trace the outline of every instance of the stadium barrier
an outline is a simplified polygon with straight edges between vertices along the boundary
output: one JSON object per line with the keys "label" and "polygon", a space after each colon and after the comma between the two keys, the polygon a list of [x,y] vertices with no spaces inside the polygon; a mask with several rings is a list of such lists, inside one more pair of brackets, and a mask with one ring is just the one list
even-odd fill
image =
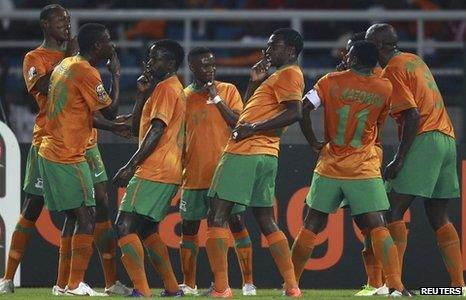
{"label": "stadium barrier", "polygon": [[[325,230],[319,236],[317,246],[302,278],[302,287],[307,288],[356,288],[366,282],[360,252],[362,248],[360,233],[353,224],[347,211],[339,210],[337,214],[332,215]],[[282,145],[276,191],[276,213],[280,225],[292,242],[302,224],[304,202],[316,157],[307,145]],[[404,279],[408,287],[413,288],[423,286],[448,286],[448,275],[445,269],[432,232],[423,211],[422,200],[418,200],[405,217],[410,231],[408,247],[405,258]],[[53,286],[56,276],[60,229],[64,219],[60,214],[51,214],[44,209],[36,225],[39,234],[31,240],[31,245],[25,255],[21,271],[21,286]],[[278,272],[275,268],[265,240],[260,234],[251,214],[247,212],[246,219],[254,249],[254,265],[255,284],[260,288],[279,288],[282,282]],[[160,225],[161,236],[170,248],[171,259],[179,281],[182,279],[177,246],[180,240],[180,219],[177,209],[178,195],[172,200],[172,206],[166,218]],[[100,144],[99,146],[110,179],[138,147],[135,144]],[[462,240],[466,240],[466,218],[460,221],[462,213],[461,207],[466,207],[466,160],[461,161],[466,144],[458,147],[459,159],[458,170],[462,174],[463,206],[459,200],[450,204],[451,219],[461,234]],[[93,286],[103,286],[104,282],[97,253],[95,252],[86,275],[86,281]],[[205,250],[201,250],[198,262],[198,283],[200,287],[208,287],[212,279]],[[242,281],[234,251],[230,251],[230,279],[233,287],[239,287]],[[116,214],[117,201],[123,196],[124,190],[119,190],[109,182],[108,187],[112,210],[112,219]],[[146,268],[151,286],[160,287],[161,283],[149,263]],[[125,282],[130,283],[122,266],[118,261],[120,278]],[[385,161],[389,160],[396,147],[385,147]],[[26,157],[30,145],[21,143],[22,158]],[[9,227],[14,226],[19,209],[15,209],[15,216],[9,216]],[[17,205],[9,200],[0,207]],[[22,159],[21,170],[24,170],[26,159]],[[201,228],[201,234],[206,231],[205,224]],[[205,243],[201,238],[201,246]],[[466,254],[463,250],[463,258]]]}

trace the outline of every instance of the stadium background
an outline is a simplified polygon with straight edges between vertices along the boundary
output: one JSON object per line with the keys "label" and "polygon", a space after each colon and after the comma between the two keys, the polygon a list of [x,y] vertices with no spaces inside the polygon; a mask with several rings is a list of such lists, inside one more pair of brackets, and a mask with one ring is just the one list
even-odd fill
{"label": "stadium background", "polygon": [[[389,22],[396,27],[400,40],[400,49],[420,54],[432,70],[456,129],[458,146],[458,172],[466,175],[466,145],[464,141],[466,102],[466,46],[466,3],[460,0],[325,1],[309,0],[245,0],[231,1],[227,0],[143,1],[104,0],[100,1],[68,0],[60,1],[0,0],[0,100],[6,117],[20,144],[23,171],[30,141],[35,110],[34,100],[27,94],[21,74],[23,54],[41,44],[41,31],[38,23],[39,9],[50,3],[60,3],[71,12],[73,33],[81,24],[92,21],[105,24],[111,31],[112,37],[117,43],[122,69],[122,100],[121,113],[131,111],[135,90],[135,82],[141,70],[141,62],[147,55],[147,46],[156,39],[172,38],[180,41],[187,51],[194,46],[204,45],[213,49],[217,57],[217,79],[235,83],[243,93],[248,80],[250,66],[257,61],[270,33],[278,27],[293,27],[303,34],[305,46],[300,62],[305,74],[306,90],[310,88],[322,74],[333,70],[339,59],[339,52],[352,32],[364,31],[371,23],[378,21]],[[311,270],[302,277],[303,288],[354,288],[365,282],[364,271],[360,255],[362,244],[357,240],[348,213],[341,211],[332,217],[325,232],[320,237],[321,243],[308,266]],[[316,158],[305,143],[297,125],[290,127],[283,137],[276,194],[278,218],[288,237],[293,238],[300,227],[304,196]],[[404,275],[408,287],[448,285],[448,278],[423,211],[422,202],[417,200],[411,212],[410,232]],[[37,226],[39,234],[33,238],[21,267],[21,286],[52,286],[56,275],[59,230],[64,218],[43,212]],[[252,218],[248,214],[248,221],[254,246],[254,268],[255,282],[258,287],[280,287],[279,271],[270,270],[272,260]],[[126,161],[136,148],[136,140],[123,140],[101,131],[99,142],[102,155],[110,177]],[[176,252],[180,231],[175,198],[171,212],[161,227],[164,239],[172,248],[171,253],[175,270],[180,274],[179,258]],[[452,219],[466,241],[466,222],[461,219],[466,202],[464,191],[462,200],[450,204]],[[394,152],[397,140],[394,124],[390,122],[385,127],[383,135],[386,162]],[[102,287],[103,278],[96,254],[87,273],[88,283]],[[210,278],[205,252],[201,251],[198,274],[200,287],[209,286]],[[241,278],[233,251],[231,251],[230,270],[232,286],[239,286]],[[1,194],[6,174],[0,171],[0,206],[9,206],[8,199]],[[191,80],[185,64],[178,73],[186,86]],[[115,210],[119,192],[109,183],[109,191]],[[5,249],[0,247],[0,277],[4,270]],[[161,285],[149,266],[148,270],[152,285]],[[11,233],[1,230],[0,243]],[[316,122],[318,134],[323,134],[321,122]],[[104,80],[108,80],[106,69],[102,68]],[[126,276],[120,264],[120,276]],[[466,186],[462,175],[463,191]]]}

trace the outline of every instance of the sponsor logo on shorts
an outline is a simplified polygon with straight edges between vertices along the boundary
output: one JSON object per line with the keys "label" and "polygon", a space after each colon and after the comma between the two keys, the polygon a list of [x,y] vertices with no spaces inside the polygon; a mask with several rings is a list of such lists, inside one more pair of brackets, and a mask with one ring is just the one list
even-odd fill
{"label": "sponsor logo on shorts", "polygon": [[104,171],[102,171],[98,173],[94,173],[94,176],[97,177],[98,177],[104,173]]}
{"label": "sponsor logo on shorts", "polygon": [[180,211],[186,212],[187,211],[187,207],[185,206],[187,206],[187,202],[183,200],[180,200],[180,204],[179,207]]}
{"label": "sponsor logo on shorts", "polygon": [[95,200],[95,190],[96,189],[92,188],[92,196]]}
{"label": "sponsor logo on shorts", "polygon": [[36,180],[35,187],[39,189],[43,189],[43,179],[41,178],[37,178]]}

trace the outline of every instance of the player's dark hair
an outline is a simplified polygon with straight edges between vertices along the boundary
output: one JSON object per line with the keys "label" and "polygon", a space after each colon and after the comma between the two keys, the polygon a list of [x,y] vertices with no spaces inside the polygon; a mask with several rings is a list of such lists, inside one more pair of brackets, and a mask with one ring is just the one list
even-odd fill
{"label": "player's dark hair", "polygon": [[104,25],[96,23],[87,23],[79,28],[78,34],[78,38],[79,50],[81,54],[86,54],[90,52],[98,41],[102,40],[102,37],[107,29]]}
{"label": "player's dark hair", "polygon": [[180,66],[184,59],[184,50],[180,44],[176,41],[171,39],[164,39],[157,41],[154,43],[152,47],[166,50],[169,59],[171,59],[175,61],[175,69],[178,70],[179,66]]}
{"label": "player's dark hair", "polygon": [[41,12],[40,13],[40,21],[44,21],[48,20],[53,13],[57,10],[65,10],[61,5],[57,4],[51,4],[42,8]]}
{"label": "player's dark hair", "polygon": [[366,41],[358,41],[353,44],[351,48],[353,53],[356,57],[361,65],[362,66],[368,68],[373,68],[377,65],[378,57],[378,51],[377,46],[373,43]]}
{"label": "player's dark hair", "polygon": [[295,30],[290,28],[281,28],[274,31],[272,35],[280,36],[280,37],[284,42],[286,46],[289,46],[294,47],[295,53],[298,57],[303,48],[303,39],[301,35],[298,31]]}
{"label": "player's dark hair", "polygon": [[350,38],[350,39],[353,43],[358,41],[362,41],[365,40],[365,34],[366,34],[363,30],[363,32],[354,33]]}
{"label": "player's dark hair", "polygon": [[188,54],[188,62],[191,63],[192,61],[192,60],[196,59],[200,56],[206,54],[213,54],[213,53],[209,48],[205,47],[196,47],[192,49],[191,49]]}

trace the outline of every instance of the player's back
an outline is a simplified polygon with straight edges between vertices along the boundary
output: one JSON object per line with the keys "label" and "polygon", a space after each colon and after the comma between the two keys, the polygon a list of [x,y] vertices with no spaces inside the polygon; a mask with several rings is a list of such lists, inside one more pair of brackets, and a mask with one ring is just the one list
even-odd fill
{"label": "player's back", "polygon": [[319,80],[315,87],[324,108],[325,136],[328,143],[322,151],[316,171],[320,174],[338,178],[369,178],[380,177],[380,148],[375,145],[379,132],[378,124],[383,123],[388,113],[390,106],[389,98],[392,91],[392,85],[387,79],[374,75],[367,75],[351,70],[331,73]]}
{"label": "player's back", "polygon": [[454,137],[454,130],[444,105],[443,99],[433,76],[425,62],[418,56],[412,53],[398,52],[391,59],[382,72],[382,76],[389,79],[393,84],[392,105],[392,109],[391,113],[401,127],[402,121],[400,112],[411,107],[417,107],[420,115],[420,121],[418,134],[430,131],[440,131],[450,136]]}
{"label": "player's back", "polygon": [[[69,163],[76,162],[84,160],[84,152],[91,136],[93,127],[92,124],[92,111],[107,106],[111,102],[101,82],[100,76],[97,70],[89,64],[89,62],[78,55],[66,58],[55,68],[51,74],[46,106],[46,117],[45,134],[41,146],[40,154],[47,159],[58,162]],[[93,77],[95,80],[90,83],[88,78]]]}

